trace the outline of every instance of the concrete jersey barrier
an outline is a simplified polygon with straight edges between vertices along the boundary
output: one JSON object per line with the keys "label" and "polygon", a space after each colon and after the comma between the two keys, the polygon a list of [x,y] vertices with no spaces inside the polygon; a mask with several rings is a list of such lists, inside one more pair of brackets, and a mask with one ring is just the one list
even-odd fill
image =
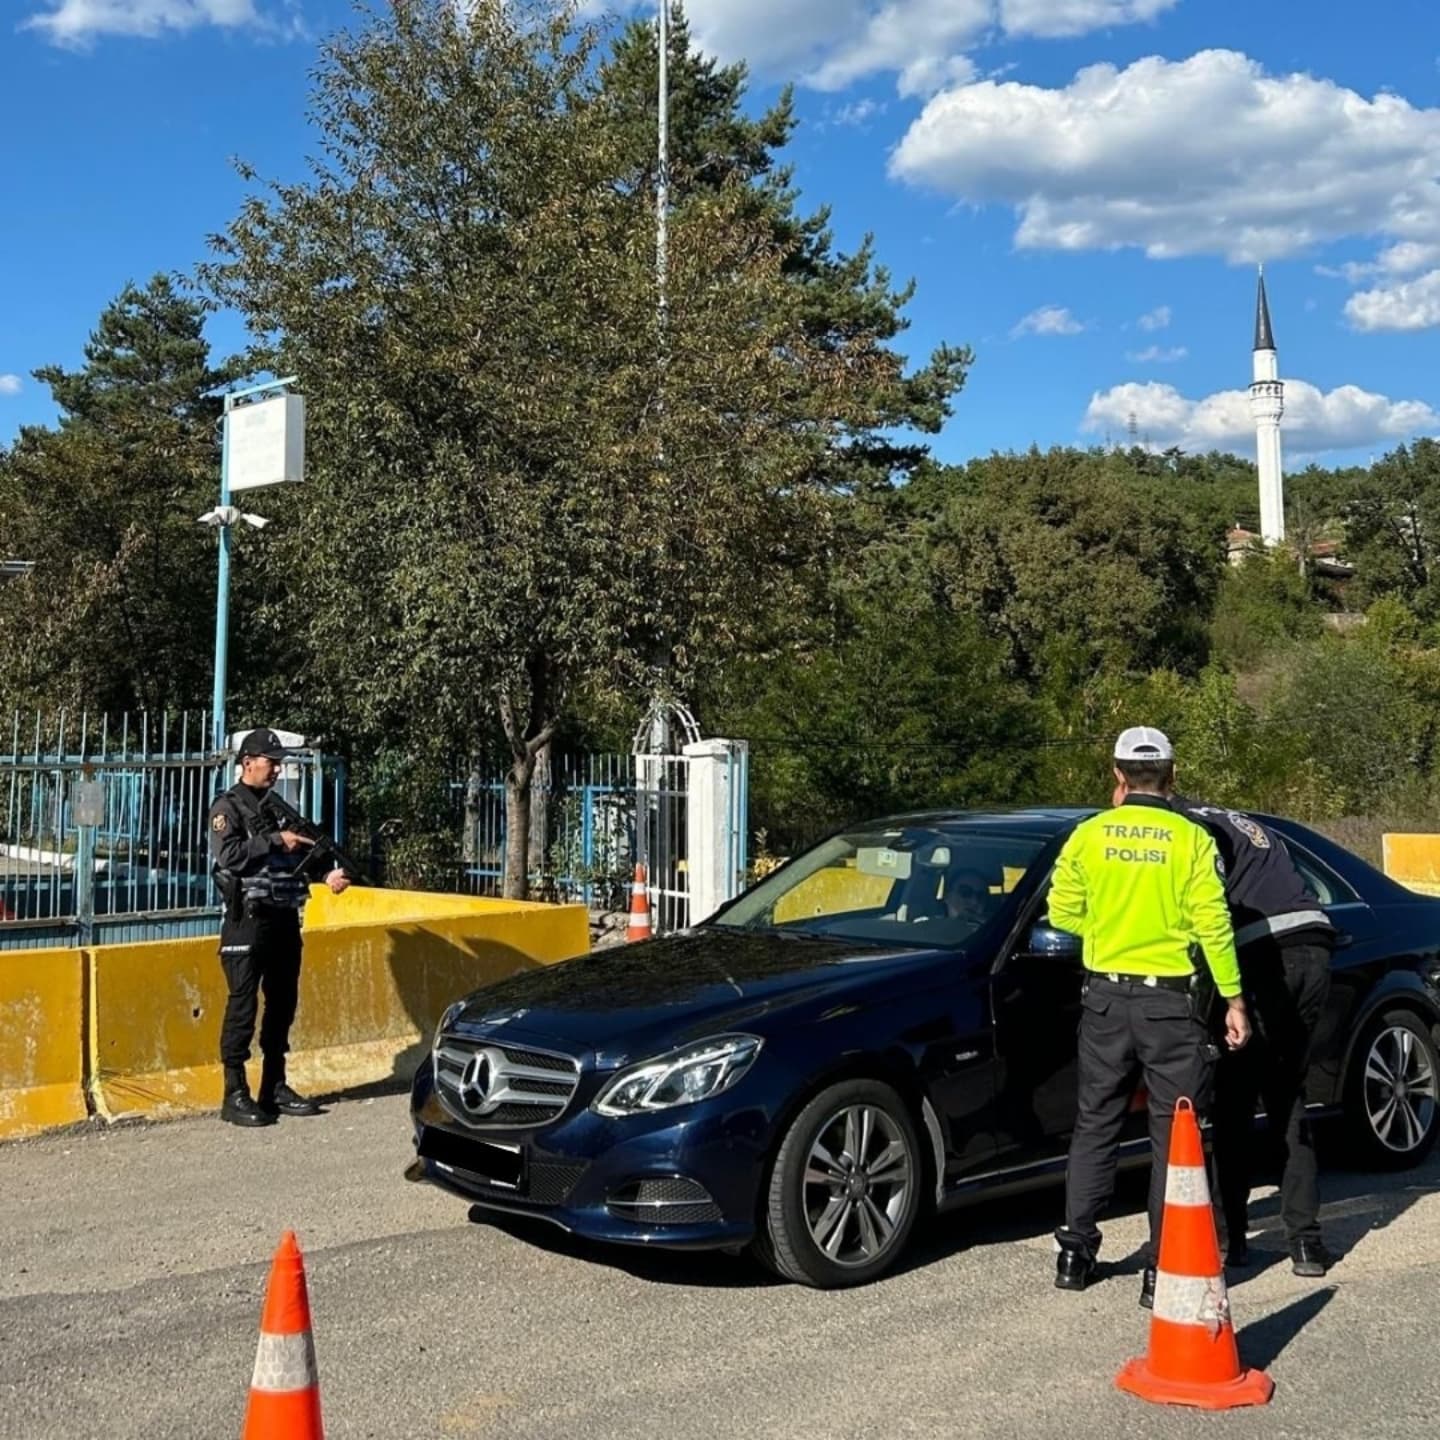
{"label": "concrete jersey barrier", "polygon": [[1440,834],[1420,833],[1388,833],[1382,836],[1384,871],[1386,875],[1418,893],[1440,897]]}
{"label": "concrete jersey barrier", "polygon": [[18,1138],[86,1118],[83,1065],[84,1047],[84,964],[82,952],[74,949],[38,949],[0,953],[0,1139]]}
{"label": "concrete jersey barrier", "polygon": [[[108,1119],[212,1108],[220,1102],[222,1078],[216,1050],[227,991],[214,937],[167,942],[0,954],[0,1140],[84,1119],[89,1111]],[[377,1083],[409,1081],[447,1004],[470,991],[530,967],[555,963],[588,951],[588,915],[582,905],[556,906],[356,887],[339,898],[319,889],[307,908],[299,1012],[291,1036],[290,1075],[298,1088],[320,1094]],[[258,1059],[252,1062],[252,1083],[258,1083]]]}

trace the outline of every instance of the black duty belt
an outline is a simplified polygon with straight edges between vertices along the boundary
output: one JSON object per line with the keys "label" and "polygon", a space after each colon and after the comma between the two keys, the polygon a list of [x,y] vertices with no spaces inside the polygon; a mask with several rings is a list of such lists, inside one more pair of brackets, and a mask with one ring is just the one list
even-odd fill
{"label": "black duty belt", "polygon": [[1127,986],[1140,986],[1146,988],[1188,993],[1192,986],[1194,975],[1145,975],[1092,971],[1090,975],[1092,979],[1103,979],[1113,984]]}

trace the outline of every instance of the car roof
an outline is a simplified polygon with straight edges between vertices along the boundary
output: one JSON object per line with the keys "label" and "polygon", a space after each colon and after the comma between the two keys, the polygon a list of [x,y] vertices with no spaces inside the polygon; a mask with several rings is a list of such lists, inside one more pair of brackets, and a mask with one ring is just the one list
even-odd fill
{"label": "car roof", "polygon": [[1098,807],[1036,807],[931,810],[878,817],[847,828],[860,831],[881,830],[899,826],[944,829],[1000,829],[1031,834],[1041,839],[1064,834],[1082,820],[1096,813]]}

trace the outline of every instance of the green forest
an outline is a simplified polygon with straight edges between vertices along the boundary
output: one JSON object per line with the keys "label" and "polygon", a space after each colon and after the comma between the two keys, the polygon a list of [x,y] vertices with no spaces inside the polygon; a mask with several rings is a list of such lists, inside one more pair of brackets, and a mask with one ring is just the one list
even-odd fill
{"label": "green forest", "polygon": [[[230,717],[318,734],[348,758],[360,816],[403,815],[414,854],[446,848],[445,783],[482,755],[507,774],[512,824],[523,833],[531,775],[545,748],[624,749],[653,694],[684,698],[709,734],[748,739],[752,750],[751,824],[762,852],[784,853],[847,820],[906,807],[1103,801],[1108,743],[1121,726],[1142,721],[1172,732],[1190,793],[1315,821],[1373,856],[1381,828],[1429,823],[1435,811],[1440,680],[1440,444],[1422,437],[1362,469],[1305,469],[1287,477],[1288,549],[1232,557],[1226,534],[1259,527],[1256,474],[1248,459],[1142,448],[1059,448],[937,464],[928,449],[935,433],[964,437],[967,373],[985,361],[960,338],[918,358],[905,349],[906,320],[926,298],[889,274],[871,246],[839,250],[825,208],[798,194],[784,158],[795,128],[788,97],[761,114],[746,103],[747,75],[694,54],[681,12],[673,34],[669,262],[664,306],[655,287],[655,31],[636,23],[613,41],[546,4],[402,0],[321,46],[310,109],[315,157],[304,180],[274,181],[240,164],[250,195],[187,274],[135,280],[99,316],[78,369],[39,369],[60,415],[0,448],[0,549],[36,562],[32,576],[0,587],[1,706],[171,711],[209,704],[216,538],[195,521],[217,498],[219,390],[252,375],[296,374],[308,408],[308,481],[263,494],[266,531],[237,533],[231,620]],[[241,315],[251,341],[244,355],[212,354],[205,324],[218,308]],[[508,887],[524,890],[522,833]]]}

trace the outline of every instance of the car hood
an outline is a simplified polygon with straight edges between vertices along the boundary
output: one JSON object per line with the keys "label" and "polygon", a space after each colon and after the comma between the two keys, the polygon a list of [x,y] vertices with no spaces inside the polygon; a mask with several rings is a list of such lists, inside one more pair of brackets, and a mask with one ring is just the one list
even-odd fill
{"label": "car hood", "polygon": [[564,963],[528,970],[471,995],[450,1028],[477,1036],[556,1044],[570,1052],[595,1052],[598,1064],[620,1063],[729,1028],[763,1028],[766,1017],[823,993],[895,983],[901,976],[932,970],[939,952],[892,948],[789,933],[750,932],[711,926],[640,944],[610,949]]}

